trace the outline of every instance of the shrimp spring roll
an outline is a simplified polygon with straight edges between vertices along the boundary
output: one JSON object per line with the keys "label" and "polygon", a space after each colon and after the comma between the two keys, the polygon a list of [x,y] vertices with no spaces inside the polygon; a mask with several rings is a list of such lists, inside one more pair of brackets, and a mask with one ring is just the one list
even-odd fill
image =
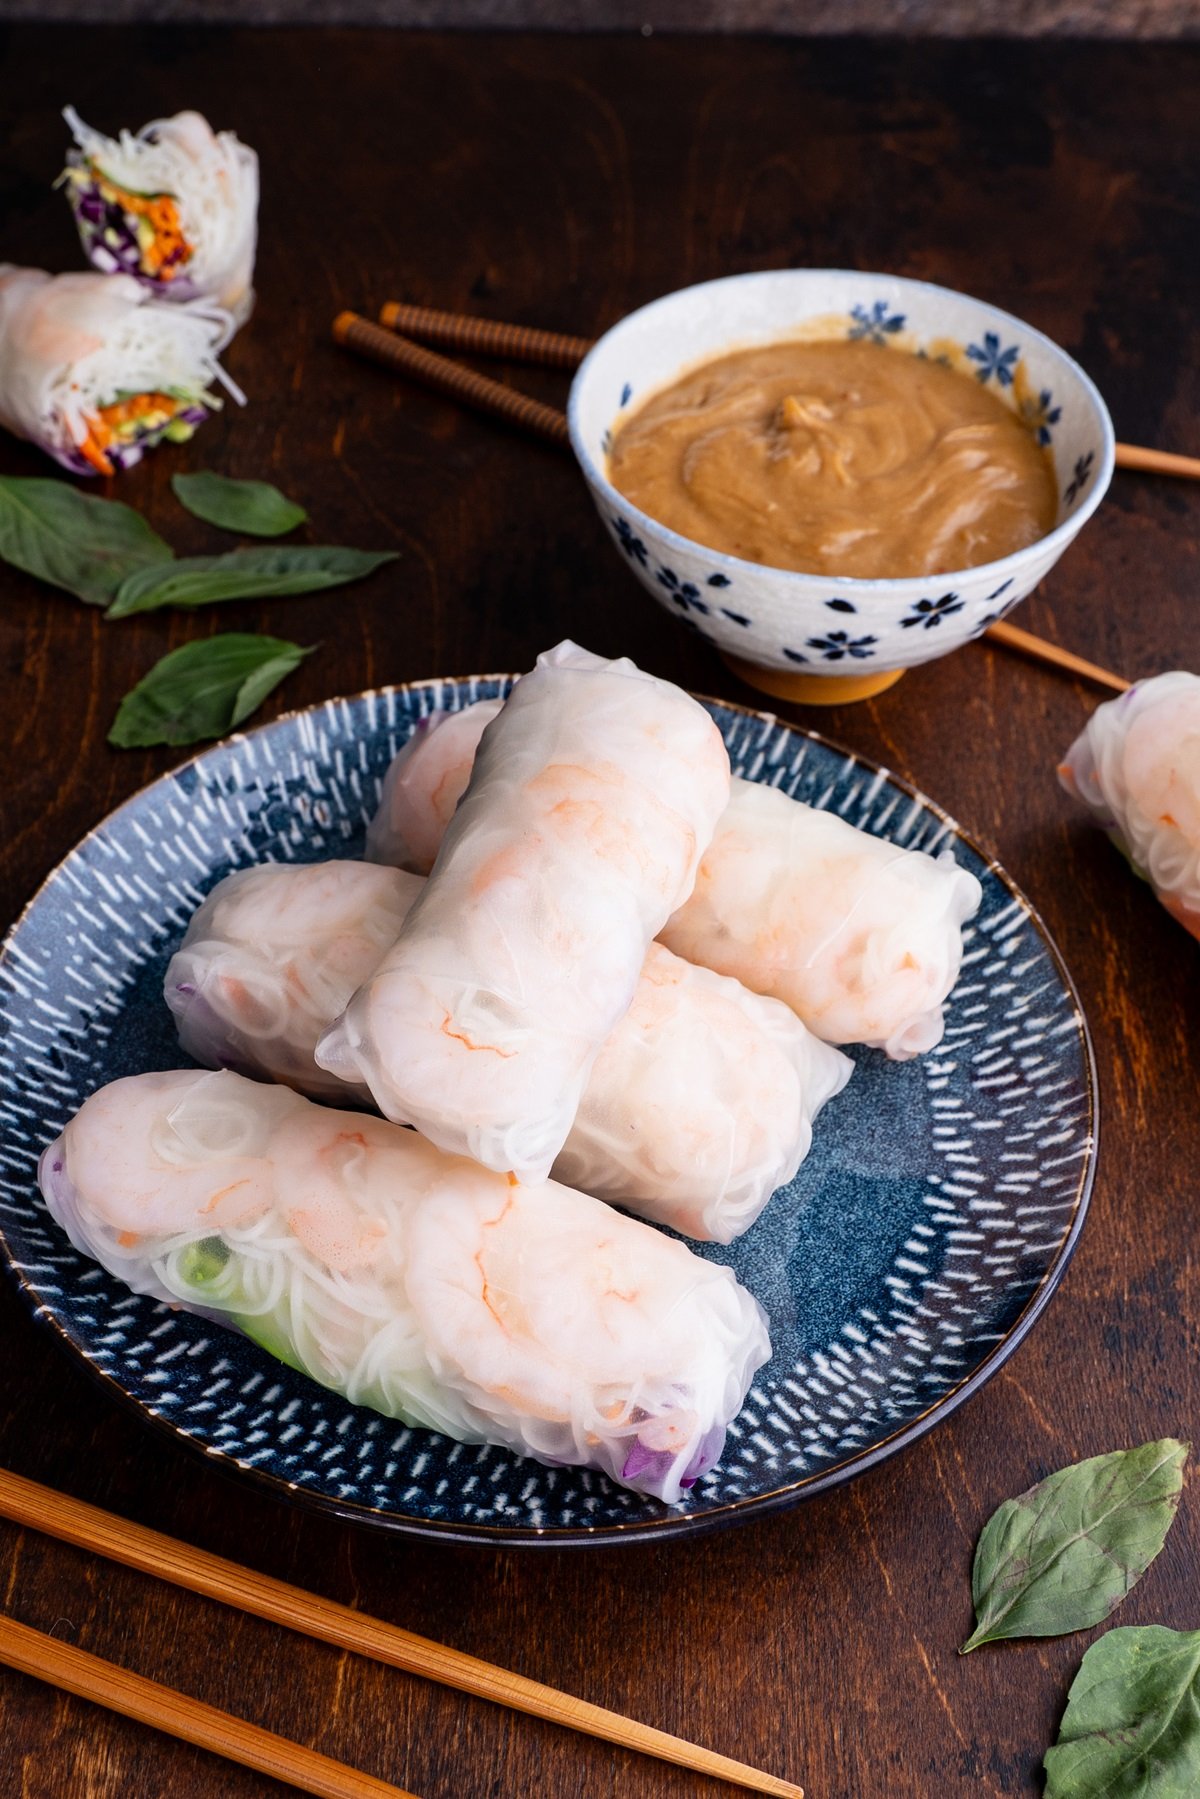
{"label": "shrimp spring roll", "polygon": [[160,441],[184,442],[221,402],[211,389],[219,381],[239,402],[243,398],[216,360],[231,332],[228,315],[201,302],[171,307],[156,303],[134,278],[85,273],[56,275],[0,264],[0,425],[39,446],[73,473],[110,475],[131,466]]}
{"label": "shrimp spring roll", "polygon": [[[651,944],[633,1002],[599,1052],[569,1136],[554,1166],[554,1177],[694,1238],[728,1242],[752,1224],[774,1191],[792,1178],[811,1145],[813,1120],[822,1105],[845,1085],[853,1066],[846,1057],[812,1036],[789,1009]],[[424,885],[420,876],[351,860],[309,865],[267,864],[228,875],[202,903],[166,972],[165,993],[183,1048],[200,1062],[286,1083],[315,1098],[352,1090],[315,1064],[318,1037],[379,964]]]}
{"label": "shrimp spring roll", "polygon": [[[962,926],[978,909],[982,889],[948,850],[939,856],[903,849],[766,786],[734,778],[729,805],[702,860],[693,893],[659,935],[679,955],[735,978],[745,986],[788,1004],[817,1036],[832,1044],[865,1043],[903,1060],[934,1047],[943,1034],[943,1005],[962,964]],[[492,701],[433,717],[392,762],[368,839],[368,854],[418,870],[428,867],[468,780],[474,750],[501,703]]]}
{"label": "shrimp spring roll", "polygon": [[729,1269],[699,1260],[683,1244],[566,1187],[521,1187],[376,1118],[316,1106],[285,1088],[264,1086],[228,1072],[173,1071],[123,1078],[93,1094],[42,1158],[39,1177],[48,1208],[76,1246],[133,1289],[240,1330],[276,1356],[354,1403],[467,1442],[487,1442],[552,1463],[596,1467],[629,1487],[672,1503],[719,1457],[727,1428],[770,1349],[763,1314]]}
{"label": "shrimp spring roll", "polygon": [[626,659],[609,662],[565,643],[541,656],[484,735],[469,787],[443,840],[433,873],[392,949],[317,1047],[320,1065],[350,1080],[365,1081],[384,1115],[415,1126],[440,1147],[531,1182],[544,1180],[566,1140],[599,1049],[632,1001],[648,944],[691,890],[699,860],[729,795],[729,763],[720,734],[704,709],[677,687],[648,675]]}
{"label": "shrimp spring roll", "polygon": [[983,895],[979,881],[946,851],[936,857],[904,848],[853,827],[835,814],[801,804],[767,785],[735,781],[735,796],[704,856],[693,894],[660,935],[677,954],[739,979],[752,990],[784,1001],[826,1043],[866,1043],[901,1061],[932,1049],[943,1037],[945,1000],[958,976],[962,955],[962,925],[976,913]]}
{"label": "shrimp spring roll", "polygon": [[1165,909],[1192,935],[1200,940],[1200,676],[1177,670],[1137,683],[1126,693],[1099,706],[1057,770],[1064,789],[1089,809],[1139,875],[1148,880]]}
{"label": "shrimp spring roll", "polygon": [[233,872],[217,884],[190,920],[182,945],[171,959],[164,979],[164,997],[175,1019],[181,1047],[200,1063],[286,1084],[311,1097],[371,1105],[366,1085],[348,1083],[317,1065],[314,1052],[320,1038],[390,949],[425,882],[421,877],[390,868],[346,860],[304,865],[269,863]]}
{"label": "shrimp spring roll", "polygon": [[372,861],[428,875],[459,801],[466,789],[483,731],[502,710],[503,700],[480,701],[458,712],[438,711],[419,721],[412,736],[393,759],[384,778],[380,802],[368,828],[366,854]]}
{"label": "shrimp spring roll", "polygon": [[239,326],[252,310],[259,184],[257,155],[229,131],[215,133],[201,114],[190,110],[148,124],[135,134],[123,130],[116,140],[87,126],[70,106],[63,113],[76,141],[62,178],[87,259],[103,274],[127,274],[146,284],[157,297],[174,300],[207,299],[228,311]]}

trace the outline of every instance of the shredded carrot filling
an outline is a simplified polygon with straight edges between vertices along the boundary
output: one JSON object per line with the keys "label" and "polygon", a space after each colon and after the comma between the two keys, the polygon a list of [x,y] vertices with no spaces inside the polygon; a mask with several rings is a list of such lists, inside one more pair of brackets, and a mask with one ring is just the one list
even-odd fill
{"label": "shredded carrot filling", "polygon": [[114,475],[114,465],[94,441],[90,432],[78,443],[77,447],[82,455],[97,472],[106,476]]}
{"label": "shredded carrot filling", "polygon": [[155,414],[165,414],[168,419],[177,412],[179,403],[171,396],[160,392],[147,392],[101,408],[95,413],[85,415],[87,433],[77,446],[83,456],[100,474],[113,475],[114,469],[106,451],[123,429]]}
{"label": "shredded carrot filling", "polygon": [[154,240],[141,254],[146,273],[165,282],[174,279],[194,254],[194,248],[183,232],[176,200],[170,195],[141,196],[120,188],[92,164],[92,171],[105,199],[120,205],[127,214],[146,218],[154,233]]}

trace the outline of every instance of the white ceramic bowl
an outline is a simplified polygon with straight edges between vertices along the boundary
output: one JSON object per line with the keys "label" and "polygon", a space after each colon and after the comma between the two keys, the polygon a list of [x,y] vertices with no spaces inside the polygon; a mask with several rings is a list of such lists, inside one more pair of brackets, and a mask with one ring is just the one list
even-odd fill
{"label": "white ceramic bowl", "polygon": [[[1104,401],[1081,367],[1044,335],[996,307],[945,288],[900,277],[843,271],[787,270],[730,277],[674,292],[627,316],[597,342],[575,375],[569,402],[570,440],[603,523],[632,570],[658,601],[713,643],[740,674],[766,690],[790,697],[834,701],[882,691],[907,667],[938,657],[979,634],[1028,596],[1094,512],[1110,482],[1114,461],[1114,432]],[[1052,451],[1060,508],[1054,528],[1036,543],[1000,560],[939,576],[890,579],[840,579],[774,569],[707,548],[655,521],[620,495],[606,476],[613,427],[624,410],[706,359],[791,336],[849,337],[947,357],[1000,395]]]}

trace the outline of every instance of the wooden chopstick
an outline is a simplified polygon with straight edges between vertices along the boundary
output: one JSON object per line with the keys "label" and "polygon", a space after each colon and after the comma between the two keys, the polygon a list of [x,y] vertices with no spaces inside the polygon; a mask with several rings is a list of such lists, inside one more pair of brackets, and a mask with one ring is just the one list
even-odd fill
{"label": "wooden chopstick", "polygon": [[1115,445],[1115,462],[1117,467],[1130,471],[1147,472],[1196,479],[1200,479],[1200,458],[1120,443]]}
{"label": "wooden chopstick", "polygon": [[570,442],[565,414],[362,318],[352,312],[342,312],[333,324],[334,341],[373,361],[408,376],[471,407],[499,417],[564,446]]}
{"label": "wooden chopstick", "polygon": [[999,621],[988,628],[984,635],[1020,653],[1101,685],[1119,693],[1127,691],[1132,684],[1127,680],[1050,642],[1003,621]]}
{"label": "wooden chopstick", "polygon": [[380,310],[380,324],[409,338],[457,353],[494,355],[526,363],[568,368],[576,367],[592,347],[592,340],[480,318],[389,301]]}
{"label": "wooden chopstick", "polygon": [[149,1679],[0,1614],[0,1663],[144,1724],[323,1799],[414,1799],[413,1795],[400,1788]]}
{"label": "wooden chopstick", "polygon": [[580,1732],[778,1799],[804,1799],[801,1787],[730,1758],[397,1627],[89,1505],[0,1468],[0,1516],[135,1569],[330,1644]]}
{"label": "wooden chopstick", "polygon": [[[587,341],[547,332],[528,332],[524,327],[390,302],[381,310],[384,326],[375,325],[348,311],[340,314],[333,326],[335,340],[346,347],[482,411],[491,413],[564,446],[570,445],[566,415],[414,343],[384,327],[403,318],[408,328],[419,334],[437,333],[437,341],[446,346],[570,366],[590,347]],[[1119,676],[1030,633],[998,621],[983,634],[1045,664],[1095,682],[1114,691],[1125,691],[1130,684]],[[534,356],[526,347],[528,338],[537,339],[538,353]],[[1152,458],[1163,453],[1129,450],[1125,453]]]}

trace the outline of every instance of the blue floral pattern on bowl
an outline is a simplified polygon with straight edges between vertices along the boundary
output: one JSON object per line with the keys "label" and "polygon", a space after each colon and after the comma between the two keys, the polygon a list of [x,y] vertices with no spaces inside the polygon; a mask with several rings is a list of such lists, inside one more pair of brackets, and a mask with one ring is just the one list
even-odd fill
{"label": "blue floral pattern on bowl", "polygon": [[851,323],[847,331],[847,338],[856,341],[867,341],[882,345],[886,343],[888,336],[893,336],[904,330],[905,314],[890,311],[887,301],[880,299],[868,304],[857,303],[850,308]]}
{"label": "blue floral pattern on bowl", "polygon": [[1043,448],[1052,444],[1052,429],[1062,418],[1062,408],[1054,405],[1051,392],[1044,388],[1035,399],[1026,400],[1021,409],[1022,417],[1030,429],[1034,431],[1037,441]]}
{"label": "blue floral pattern on bowl", "polygon": [[989,331],[984,334],[983,345],[972,343],[967,346],[966,355],[970,360],[980,365],[976,372],[978,381],[985,384],[994,376],[999,386],[1006,387],[1013,385],[1016,367],[1020,359],[1020,346],[1015,344],[1003,349],[997,332]]}
{"label": "blue floral pattern on bowl", "polygon": [[671,597],[672,602],[682,610],[708,614],[710,609],[707,603],[701,598],[698,586],[693,582],[681,580],[674,570],[665,566],[659,566],[656,570],[656,579]]}
{"label": "blue floral pattern on bowl", "polygon": [[821,637],[812,637],[807,640],[807,647],[816,651],[827,661],[838,661],[846,657],[858,660],[871,659],[878,641],[872,634],[854,638],[846,630],[834,630]]}
{"label": "blue floral pattern on bowl", "polygon": [[1090,479],[1095,453],[1090,451],[1076,461],[1071,481],[1066,488],[1064,497],[1067,504],[1071,504],[1080,495]]}
{"label": "blue floral pattern on bowl", "polygon": [[915,626],[922,626],[926,629],[939,625],[951,616],[961,611],[964,606],[957,593],[949,592],[937,598],[923,598],[917,601],[910,615],[901,620],[901,628],[906,629]]}
{"label": "blue floral pattern on bowl", "polygon": [[627,556],[643,568],[647,567],[647,551],[645,543],[633,530],[628,521],[620,516],[615,516],[613,522],[618,543]]}

